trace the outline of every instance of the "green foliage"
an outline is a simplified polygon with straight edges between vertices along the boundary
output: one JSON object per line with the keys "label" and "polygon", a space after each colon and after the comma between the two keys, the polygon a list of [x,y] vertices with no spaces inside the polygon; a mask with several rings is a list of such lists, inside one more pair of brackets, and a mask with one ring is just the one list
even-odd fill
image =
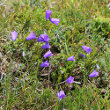
{"label": "green foliage", "polygon": [[[70,110],[81,110],[85,109],[98,110],[108,110],[110,107],[110,103],[109,96],[110,92],[109,88],[110,78],[110,29],[110,11],[107,7],[107,2],[103,0],[100,3],[100,0],[96,1],[92,0],[84,0],[83,2],[80,0],[41,0],[20,0],[16,1],[10,0],[5,3],[6,6],[0,6],[0,45],[0,52],[2,53],[2,57],[0,59],[0,65],[1,69],[0,78],[0,109],[6,109],[11,110],[13,109],[40,110],[44,109],[49,110],[61,110],[64,108]],[[35,33],[37,37],[45,32],[49,35],[50,40],[51,50],[54,55],[51,59],[49,57],[50,67],[44,68],[43,69],[39,67],[41,63],[45,60],[43,57],[44,53],[48,50],[44,50],[40,47],[44,44],[42,43],[38,43],[37,40],[26,41],[26,37],[30,34],[31,30]],[[59,18],[60,22],[58,26],[55,25],[45,19],[45,12],[46,8],[52,10],[52,18]],[[74,83],[71,85],[65,83],[65,81],[70,75],[75,77],[75,81],[81,82],[80,86]],[[15,42],[11,41],[11,31],[13,31],[15,30],[19,33],[18,37]],[[66,97],[60,101],[58,100],[57,95],[59,90],[64,90]],[[99,73],[99,77],[91,79],[87,76],[96,69]],[[88,54],[80,47],[84,45],[88,46],[92,48],[92,53]],[[66,61],[68,57],[73,55],[75,56],[75,62],[68,62]],[[103,95],[101,91],[103,89],[107,90]],[[81,57],[79,53],[83,54],[87,57]],[[97,68],[96,64],[99,64],[100,69]]]}

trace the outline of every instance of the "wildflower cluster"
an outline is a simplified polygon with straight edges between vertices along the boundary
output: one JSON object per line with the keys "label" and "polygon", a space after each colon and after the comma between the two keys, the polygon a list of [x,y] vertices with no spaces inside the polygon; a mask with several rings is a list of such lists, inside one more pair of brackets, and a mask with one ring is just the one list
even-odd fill
{"label": "wildflower cluster", "polygon": [[[41,35],[37,38],[34,32],[32,32],[26,37],[26,41],[27,39],[28,41],[33,39],[37,39],[37,42],[42,42],[46,43],[42,46],[42,49],[50,49],[51,47],[49,44],[49,40],[50,40],[48,35],[46,33],[42,34],[39,34]],[[51,22],[57,26],[58,26],[59,22],[60,24],[60,19],[54,18],[50,18],[52,11],[50,10],[46,10],[46,17],[45,15],[46,20],[50,20],[50,22]],[[66,96],[63,90],[61,90],[61,92],[60,90],[58,94],[57,92],[57,96],[59,99],[60,101],[63,97],[67,97]],[[92,49],[89,47],[84,45],[83,47],[82,45],[82,49],[88,54],[90,54],[91,51],[92,53]],[[11,32],[11,37],[12,41],[15,41],[17,38],[18,34],[15,30],[14,32]],[[47,58],[53,56],[52,52],[49,50],[44,54],[44,56],[42,57]],[[74,77],[70,76],[69,77],[66,81],[66,83],[72,84],[70,83],[74,83],[77,81],[74,81]],[[48,67],[50,64],[48,60],[44,61],[44,62],[40,64],[40,67]],[[89,76],[90,78],[98,76],[99,74],[95,69]],[[67,57],[67,61],[75,61],[75,56],[73,55],[68,58]],[[80,54],[81,56],[85,58],[86,56],[81,53]]]}
{"label": "wildflower cluster", "polygon": [[46,10],[46,20],[50,20],[51,22],[57,26],[58,26],[59,22],[60,24],[60,19],[54,18],[50,18],[52,11],[50,10]]}

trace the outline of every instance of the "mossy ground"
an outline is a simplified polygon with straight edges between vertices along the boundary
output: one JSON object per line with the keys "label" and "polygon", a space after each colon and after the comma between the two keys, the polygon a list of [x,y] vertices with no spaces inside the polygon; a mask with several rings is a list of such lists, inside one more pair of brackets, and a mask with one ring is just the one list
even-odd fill
{"label": "mossy ground", "polygon": [[[2,57],[0,59],[0,66],[1,70],[0,75],[0,109],[3,110],[61,110],[64,108],[68,110],[110,110],[110,10],[107,6],[109,2],[106,0],[15,0],[7,0],[4,4],[5,6],[0,5],[0,52],[2,53]],[[44,44],[42,43],[38,43],[37,40],[26,41],[26,37],[30,34],[31,30],[35,33],[37,37],[45,31],[50,39],[51,50],[54,55],[48,59],[52,66],[44,68],[40,68],[40,64],[45,60],[43,57],[44,53],[48,50],[44,50],[40,47]],[[60,22],[58,26],[55,25],[45,19],[45,12],[46,8],[52,10],[52,18],[59,18]],[[81,82],[80,85],[73,83],[70,90],[68,83],[61,83],[66,80],[70,75],[75,77],[75,81]],[[16,30],[19,34],[17,39],[15,42],[11,41],[11,32]],[[57,97],[57,93],[61,90],[64,90],[66,97],[60,101]],[[88,56],[81,47],[84,45],[88,46],[92,48],[92,51]],[[99,76],[94,78],[88,78],[89,74],[95,69],[99,72]],[[74,54],[75,57],[75,62],[67,62],[66,59]],[[78,53],[83,53],[87,58],[82,58]],[[100,69],[96,68],[99,64]],[[23,51],[26,54],[23,57]]]}

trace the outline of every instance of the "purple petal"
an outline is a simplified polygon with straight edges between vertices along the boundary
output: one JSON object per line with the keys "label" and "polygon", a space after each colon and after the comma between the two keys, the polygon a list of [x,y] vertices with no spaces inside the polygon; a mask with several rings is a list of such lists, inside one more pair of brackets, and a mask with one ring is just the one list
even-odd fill
{"label": "purple petal", "polygon": [[74,56],[72,56],[68,58],[67,61],[75,61]]}
{"label": "purple petal", "polygon": [[48,61],[46,61],[39,66],[41,67],[45,67],[49,66],[49,65]]}
{"label": "purple petal", "polygon": [[99,73],[95,70],[88,76],[92,78],[93,77],[99,76]]}
{"label": "purple petal", "polygon": [[60,19],[54,18],[50,18],[50,21],[54,24],[58,26],[59,22],[60,24]]}
{"label": "purple petal", "polygon": [[31,32],[27,37],[26,39],[28,40],[37,39],[37,38],[34,32]]}
{"label": "purple petal", "polygon": [[48,43],[49,41],[49,36],[46,34],[41,34],[38,38],[38,42],[44,42]]}
{"label": "purple petal", "polygon": [[46,17],[45,15],[46,20],[49,20],[50,16],[52,12],[51,10],[46,10]]}
{"label": "purple petal", "polygon": [[52,52],[50,50],[44,54],[45,59],[47,57],[53,56]]}
{"label": "purple petal", "polygon": [[87,52],[88,55],[92,50],[91,48],[86,46],[82,46],[82,49]]}
{"label": "purple petal", "polygon": [[18,34],[15,30],[14,32],[11,32],[11,38],[14,42],[17,38]]}
{"label": "purple petal", "polygon": [[50,46],[49,43],[46,44],[41,47],[44,49],[48,49],[52,47]]}
{"label": "purple petal", "polygon": [[65,81],[70,84],[74,82],[74,77],[71,76]]}
{"label": "purple petal", "polygon": [[61,70],[60,72],[63,74],[64,72]]}
{"label": "purple petal", "polygon": [[80,53],[80,54],[82,57],[86,57],[84,54]]}
{"label": "purple petal", "polygon": [[65,91],[59,91],[61,92],[57,93],[57,97],[59,98],[60,101],[63,97],[66,97],[65,93],[63,92]]}

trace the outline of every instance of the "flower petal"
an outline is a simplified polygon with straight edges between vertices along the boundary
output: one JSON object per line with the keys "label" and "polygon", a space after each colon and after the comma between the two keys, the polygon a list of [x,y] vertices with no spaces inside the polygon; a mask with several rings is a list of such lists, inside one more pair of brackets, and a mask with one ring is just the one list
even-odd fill
{"label": "flower petal", "polygon": [[59,91],[61,92],[57,93],[57,97],[59,98],[60,101],[63,97],[66,97],[65,93],[63,92],[65,91]]}
{"label": "flower petal", "polygon": [[80,53],[81,56],[85,58],[86,56],[84,54]]}
{"label": "flower petal", "polygon": [[41,47],[44,49],[48,49],[52,47],[50,46],[49,43],[46,44]]}
{"label": "flower petal", "polygon": [[50,50],[44,54],[45,59],[47,57],[53,56],[52,52]]}
{"label": "flower petal", "polygon": [[41,67],[45,67],[49,66],[49,65],[48,61],[46,61],[39,66]]}
{"label": "flower petal", "polygon": [[50,21],[54,24],[58,26],[59,22],[60,24],[60,19],[54,18],[50,18]]}
{"label": "flower petal", "polygon": [[44,42],[48,43],[49,41],[49,36],[46,34],[41,34],[38,38],[38,42]]}
{"label": "flower petal", "polygon": [[87,52],[88,55],[92,50],[91,48],[86,46],[82,46],[82,49]]}
{"label": "flower petal", "polygon": [[65,81],[70,84],[74,82],[74,77],[71,76]]}
{"label": "flower petal", "polygon": [[11,38],[14,42],[17,38],[18,34],[15,30],[14,32],[11,32]]}
{"label": "flower petal", "polygon": [[34,32],[31,32],[27,37],[26,39],[28,40],[37,39],[37,38]]}
{"label": "flower petal", "polygon": [[67,61],[75,61],[74,56],[72,56],[68,58]]}
{"label": "flower petal", "polygon": [[92,78],[93,77],[99,76],[99,73],[95,70],[88,76]]}
{"label": "flower petal", "polygon": [[50,16],[52,12],[51,10],[46,10],[46,17],[45,15],[46,20],[49,20]]}

